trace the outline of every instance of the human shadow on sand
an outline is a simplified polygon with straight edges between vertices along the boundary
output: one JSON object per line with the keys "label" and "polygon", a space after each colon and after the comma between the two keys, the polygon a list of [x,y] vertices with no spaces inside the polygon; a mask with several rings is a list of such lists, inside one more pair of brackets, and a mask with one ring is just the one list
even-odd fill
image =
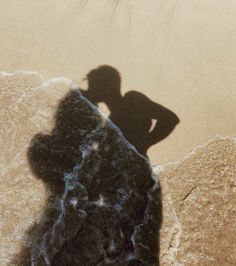
{"label": "human shadow on sand", "polygon": [[128,141],[135,146],[138,151],[145,156],[147,156],[147,152],[149,148],[168,137],[180,121],[175,113],[163,106],[150,100],[148,97],[141,93],[136,91],[129,91],[123,97],[121,94],[121,77],[119,72],[113,67],[106,65],[104,65],[90,71],[87,76],[88,86],[88,90],[81,92],[96,106],[100,101],[106,104],[110,112],[109,118],[119,127]]}
{"label": "human shadow on sand", "polygon": [[[40,223],[33,225],[26,234],[29,246],[22,249],[21,253],[14,258],[13,265],[53,265],[57,266],[72,265],[98,266],[107,265],[123,266],[140,265],[159,266],[159,231],[161,227],[162,219],[161,188],[156,183],[149,160],[145,157],[148,147],[167,136],[178,122],[178,118],[170,111],[163,107],[154,103],[142,94],[135,92],[131,92],[124,97],[120,95],[120,76],[117,70],[108,66],[103,66],[88,73],[89,91],[72,90],[60,101],[55,118],[55,126],[50,135],[36,134],[33,138],[28,149],[28,160],[33,174],[44,182],[47,191],[48,197]],[[116,125],[104,118],[95,106],[100,101],[105,102],[111,111],[111,119]],[[158,118],[159,125],[150,132],[151,120]],[[164,126],[164,117],[171,119]],[[136,130],[129,125],[137,125]],[[163,133],[157,134],[158,130]],[[136,152],[135,146],[140,153]],[[123,133],[129,141],[124,138]]]}

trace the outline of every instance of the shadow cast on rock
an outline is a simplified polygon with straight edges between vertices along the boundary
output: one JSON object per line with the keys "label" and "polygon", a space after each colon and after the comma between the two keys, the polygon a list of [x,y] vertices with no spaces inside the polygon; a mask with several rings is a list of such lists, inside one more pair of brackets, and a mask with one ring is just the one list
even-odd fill
{"label": "shadow cast on rock", "polygon": [[138,153],[134,147],[124,137],[120,129],[109,120],[105,119],[94,105],[83,96],[79,90],[72,90],[60,101],[56,115],[55,126],[50,135],[36,134],[33,138],[28,149],[28,161],[35,176],[44,182],[48,195],[43,216],[40,223],[33,226],[28,230],[26,236],[29,246],[22,249],[21,253],[16,256],[14,260],[15,265],[85,265],[89,266],[102,265],[159,265],[159,231],[161,226],[162,218],[161,189],[155,183],[151,165],[146,157]]}

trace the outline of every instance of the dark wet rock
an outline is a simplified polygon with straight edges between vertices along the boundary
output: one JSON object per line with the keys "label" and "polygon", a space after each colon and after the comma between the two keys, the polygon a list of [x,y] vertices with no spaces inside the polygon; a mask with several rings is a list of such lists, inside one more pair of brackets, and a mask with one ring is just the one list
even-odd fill
{"label": "dark wet rock", "polygon": [[51,135],[36,134],[28,151],[29,162],[34,173],[44,181],[50,193],[59,196],[54,204],[55,207],[48,226],[41,234],[40,239],[31,250],[31,265],[86,265],[91,266],[114,265],[119,266],[130,265],[158,265],[158,248],[159,230],[161,222],[161,205],[160,190],[157,186],[156,177],[153,173],[148,159],[138,153],[133,146],[128,143],[118,128],[110,121],[105,119],[95,106],[82,96],[78,89],[69,93],[60,103],[56,117],[55,127]]}

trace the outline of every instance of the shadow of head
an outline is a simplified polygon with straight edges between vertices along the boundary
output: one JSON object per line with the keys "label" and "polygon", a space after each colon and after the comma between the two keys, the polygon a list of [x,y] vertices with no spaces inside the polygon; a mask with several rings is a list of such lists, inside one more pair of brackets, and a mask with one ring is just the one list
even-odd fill
{"label": "shadow of head", "polygon": [[113,67],[106,65],[102,65],[97,68],[92,70],[87,74],[88,88],[88,92],[89,96],[93,98],[94,101],[98,102],[102,101],[106,101],[107,99],[115,97],[116,95],[120,95],[121,85],[121,77],[119,72]]}

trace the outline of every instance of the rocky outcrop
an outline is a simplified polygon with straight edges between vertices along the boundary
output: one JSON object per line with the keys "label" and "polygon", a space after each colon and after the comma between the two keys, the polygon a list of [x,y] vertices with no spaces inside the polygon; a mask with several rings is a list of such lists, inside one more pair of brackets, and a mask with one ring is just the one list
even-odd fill
{"label": "rocky outcrop", "polygon": [[161,222],[161,198],[157,188],[156,180],[148,160],[137,152],[125,139],[119,129],[109,120],[105,119],[96,107],[83,97],[80,91],[76,89],[71,91],[60,101],[56,116],[55,127],[50,135],[36,134],[32,140],[28,152],[28,160],[36,176],[43,180],[49,191],[60,198],[55,201],[54,215],[49,220],[50,226],[43,230],[38,243],[34,245],[31,251],[31,257],[36,265],[121,265],[157,265],[157,237]]}
{"label": "rocky outcrop", "polygon": [[[148,160],[137,152],[134,147],[127,142],[118,128],[101,114],[99,110],[83,97],[79,90],[71,90],[65,80],[51,81],[58,92],[48,87],[49,83],[30,90],[18,106],[15,125],[19,125],[23,133],[25,147],[21,142],[16,143],[23,149],[22,158],[25,167],[27,163],[32,174],[31,179],[32,184],[35,177],[43,181],[46,191],[43,210],[39,222],[28,228],[24,237],[28,243],[28,247],[24,247],[15,257],[11,264],[20,265],[138,265],[158,265],[158,234],[161,222],[161,199],[156,178]],[[68,90],[66,95],[62,97],[55,111],[56,115],[47,121],[49,123],[43,133],[38,133],[34,123],[28,123],[26,119],[22,120],[24,126],[18,122],[21,117],[28,115],[29,121],[39,113],[52,102],[53,109],[58,100],[52,96],[64,93],[67,84]],[[15,99],[11,97],[9,104],[18,103]],[[12,174],[12,178],[19,180],[20,176]],[[44,115],[50,116],[50,111],[44,110]],[[22,171],[22,165],[17,165],[17,170]],[[53,122],[54,126],[50,129],[49,124]],[[44,92],[50,95],[48,100]],[[12,156],[16,150],[11,149]],[[39,207],[33,204],[31,208]],[[16,99],[21,96],[21,91]],[[13,231],[11,237],[15,237]],[[32,135],[32,131],[36,133]],[[27,193],[23,196],[27,197]]]}
{"label": "rocky outcrop", "polygon": [[[1,150],[0,163],[1,182],[0,187],[0,228],[1,234],[0,243],[1,265],[25,265],[33,263],[34,254],[40,254],[34,258],[44,266],[47,258],[54,264],[52,257],[63,264],[65,260],[76,258],[80,264],[83,257],[91,261],[102,255],[101,266],[105,261],[112,265],[114,258],[125,258],[133,248],[133,240],[142,259],[150,265],[155,255],[151,256],[147,248],[154,249],[157,242],[146,237],[148,234],[152,238],[155,232],[158,236],[160,208],[154,221],[159,221],[155,228],[152,223],[141,232],[137,226],[145,220],[144,211],[148,205],[148,195],[153,195],[151,188],[155,185],[151,178],[151,169],[148,162],[137,154],[118,133],[97,115],[98,120],[89,130],[92,136],[84,132],[84,138],[75,139],[73,123],[79,122],[70,120],[72,112],[57,112],[59,103],[61,107],[70,105],[68,92],[72,82],[65,79],[55,79],[45,83],[40,75],[36,73],[17,72],[13,74],[1,73],[0,78],[0,118],[1,122],[0,135]],[[160,265],[213,265],[220,266],[235,265],[236,236],[236,143],[234,138],[215,138],[205,145],[198,148],[178,162],[155,168],[161,181],[163,212],[163,220],[160,238]],[[101,125],[106,133],[106,138],[100,132],[104,130],[93,131],[97,123]],[[99,230],[104,225],[107,237],[105,242]],[[97,184],[93,178],[94,170],[99,180],[107,180],[106,184],[102,182]],[[76,246],[83,249],[82,257],[73,256],[77,253]],[[123,234],[115,230],[118,222],[122,229],[128,228]],[[99,254],[98,245],[103,245],[105,252]],[[118,138],[117,143],[112,141],[114,146],[105,146],[113,140]],[[80,236],[76,242],[70,241],[72,236],[75,240],[77,235]],[[129,260],[134,266],[141,262]],[[83,222],[89,213],[89,223]],[[83,148],[80,153],[72,147]],[[138,234],[131,234],[136,226]],[[142,183],[140,177],[146,178],[147,182]],[[126,219],[131,222],[130,227],[125,223]],[[119,243],[116,247],[112,239]],[[88,202],[87,195],[92,196]],[[59,223],[63,218],[65,223]],[[118,261],[123,266],[124,261]],[[66,121],[73,121],[68,125]],[[45,246],[48,252],[44,253]],[[87,244],[83,245],[86,238]],[[112,164],[112,158],[116,163]]]}
{"label": "rocky outcrop", "polygon": [[161,265],[202,265],[206,266],[213,265],[221,266],[232,265],[236,265],[236,207],[236,143],[235,139],[225,138],[215,138],[205,145],[190,153],[188,157],[184,158],[179,162],[168,165],[164,169],[159,167],[159,176],[161,181],[163,208],[163,224],[161,234]]}
{"label": "rocky outcrop", "polygon": [[43,78],[37,72],[29,72],[19,71],[14,73],[0,73],[0,119],[1,123],[0,132],[1,153],[0,160],[0,230],[1,234],[0,241],[1,265],[8,265],[9,261],[14,257],[14,253],[19,251],[22,246],[30,246],[29,238],[25,236],[27,229],[34,224],[40,224],[43,217],[44,207],[47,197],[47,192],[44,185],[41,180],[35,178],[30,168],[27,158],[27,150],[32,137],[39,132],[47,133],[51,131],[54,121],[54,114],[59,101],[68,91],[71,81],[64,79],[55,79],[49,82],[43,82]]}

